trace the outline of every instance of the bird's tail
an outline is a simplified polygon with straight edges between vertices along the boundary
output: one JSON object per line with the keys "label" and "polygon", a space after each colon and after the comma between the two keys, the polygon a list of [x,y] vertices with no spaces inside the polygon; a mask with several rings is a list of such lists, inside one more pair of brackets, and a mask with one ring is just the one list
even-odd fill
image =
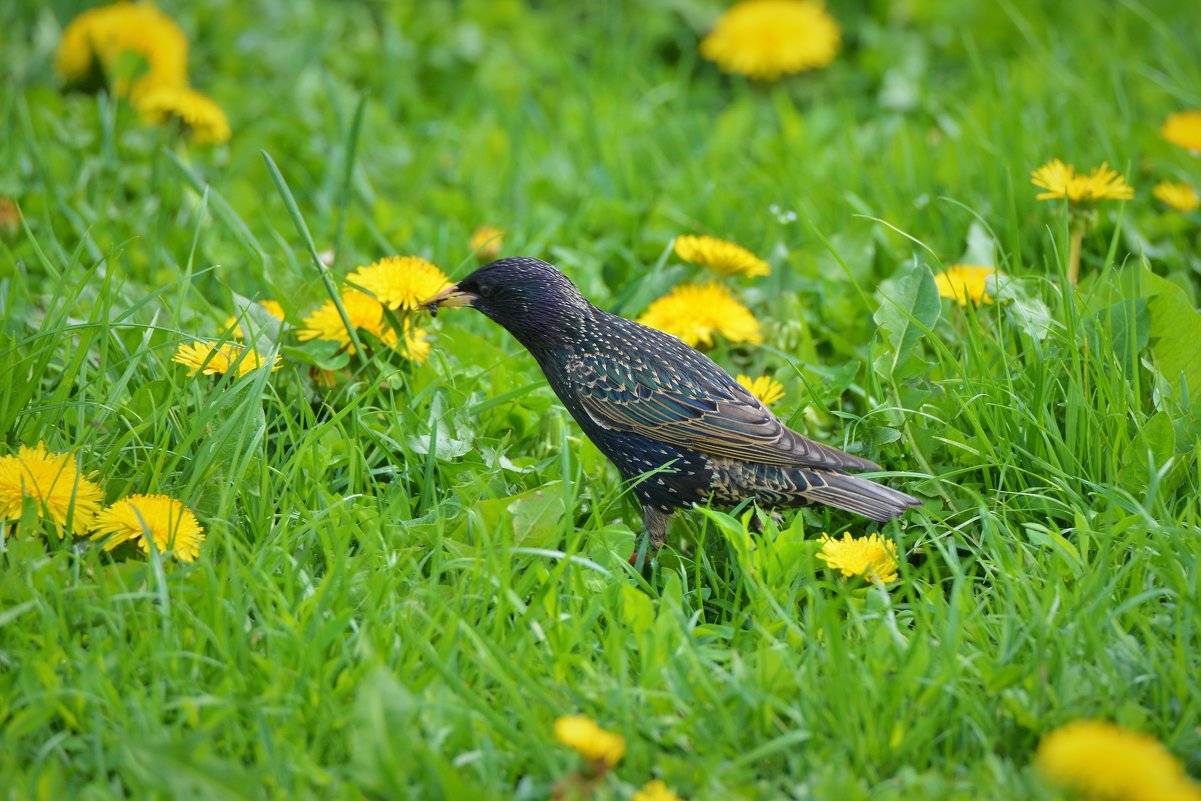
{"label": "bird's tail", "polygon": [[826,505],[858,514],[878,522],[886,522],[896,518],[912,507],[920,506],[922,502],[906,494],[866,479],[844,473],[821,470],[799,469],[808,488],[799,493],[809,501]]}

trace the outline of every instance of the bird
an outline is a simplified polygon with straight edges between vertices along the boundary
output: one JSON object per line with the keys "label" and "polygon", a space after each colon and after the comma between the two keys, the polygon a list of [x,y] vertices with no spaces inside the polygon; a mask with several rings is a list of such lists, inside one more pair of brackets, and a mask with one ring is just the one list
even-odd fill
{"label": "bird", "polygon": [[749,499],[766,509],[821,505],[848,511],[881,523],[894,519],[922,502],[912,496],[855,475],[851,471],[881,471],[878,464],[814,441],[788,428],[776,415],[710,358],[673,336],[603,310],[590,303],[560,269],[535,257],[507,257],[486,264],[421,304],[435,316],[442,307],[472,307],[504,328],[533,356],[554,392],[585,434],[616,467],[642,506],[644,529],[654,554],[663,546],[672,514],[693,504],[736,505]]}

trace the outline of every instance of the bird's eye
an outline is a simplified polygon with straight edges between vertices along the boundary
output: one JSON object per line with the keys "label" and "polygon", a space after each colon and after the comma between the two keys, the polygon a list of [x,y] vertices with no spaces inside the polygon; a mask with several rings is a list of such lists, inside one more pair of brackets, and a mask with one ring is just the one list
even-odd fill
{"label": "bird's eye", "polygon": [[486,299],[491,297],[494,293],[494,284],[483,282],[478,285],[477,292],[479,296]]}

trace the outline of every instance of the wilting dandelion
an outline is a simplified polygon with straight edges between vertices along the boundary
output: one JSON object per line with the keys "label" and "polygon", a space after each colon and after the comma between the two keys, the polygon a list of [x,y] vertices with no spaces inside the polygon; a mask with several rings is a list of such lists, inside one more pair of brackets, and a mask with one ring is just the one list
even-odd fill
{"label": "wilting dandelion", "polygon": [[1159,742],[1149,735],[1125,730],[1110,722],[1085,720],[1067,724],[1045,736],[1038,746],[1035,765],[1039,772],[1053,783],[1091,798],[1109,801],[1201,801],[1201,787],[1190,780],[1181,763]]}
{"label": "wilting dandelion", "polygon": [[858,576],[874,579],[886,584],[897,580],[897,552],[895,543],[875,533],[867,537],[853,537],[848,531],[840,541],[823,534],[820,540],[822,547],[817,557],[826,562],[829,567],[840,571],[845,577]]}
{"label": "wilting dandelion", "polygon": [[1165,181],[1157,184],[1152,190],[1153,196],[1161,202],[1177,211],[1184,213],[1191,213],[1201,207],[1201,198],[1198,194],[1197,190],[1188,184],[1182,182],[1174,183]]}
{"label": "wilting dandelion", "polygon": [[[201,372],[205,375],[222,375],[235,371],[239,378],[258,368],[266,365],[266,360],[256,349],[229,342],[218,345],[197,341],[190,344],[180,344],[171,361],[190,367],[190,376]],[[272,361],[272,371],[280,369],[282,363],[278,354]]]}
{"label": "wilting dandelion", "polygon": [[97,484],[80,471],[73,455],[65,452],[49,453],[42,441],[33,447],[20,446],[16,454],[0,456],[0,519],[14,525],[21,519],[26,498],[31,499],[38,517],[49,516],[60,539],[67,528],[76,536],[87,532],[103,501],[103,493]]}
{"label": "wilting dandelion", "polygon": [[151,3],[120,2],[84,11],[73,20],[64,31],[55,59],[56,69],[66,83],[88,87],[105,81],[116,96],[128,96],[135,102],[153,90],[165,87],[183,87],[187,85],[187,38],[178,26]]}
{"label": "wilting dandelion", "polygon": [[103,548],[108,551],[127,541],[135,541],[144,553],[149,553],[150,547],[148,536],[153,538],[156,550],[161,553],[169,551],[180,561],[193,562],[199,554],[200,543],[206,539],[203,530],[192,511],[177,500],[161,494],[153,495],[135,494],[114,503],[96,516],[91,539],[96,540],[107,538]]}
{"label": "wilting dandelion", "polygon": [[676,287],[667,295],[652,302],[638,322],[675,336],[691,346],[712,346],[714,334],[719,334],[732,343],[760,343],[762,339],[760,324],[748,308],[737,301],[727,289],[715,283],[705,284],[687,284]]}
{"label": "wilting dandelion", "polygon": [[976,265],[954,265],[935,276],[935,282],[941,297],[954,300],[961,306],[965,306],[970,302],[975,305],[992,304],[994,299],[986,292],[988,278],[998,274],[994,268]]}
{"label": "wilting dandelion", "polygon": [[818,3],[807,0],[742,0],[729,8],[717,21],[712,30],[701,42],[700,51],[703,57],[714,62],[725,72],[763,80],[773,80],[783,76],[825,66],[832,62],[839,50],[841,33],[838,24]]}
{"label": "wilting dandelion", "polygon": [[176,123],[195,144],[222,144],[230,139],[231,131],[228,119],[225,113],[212,99],[200,92],[187,87],[163,86],[146,91],[136,102],[136,106],[143,120],[149,124],[159,124]]}
{"label": "wilting dandelion", "polygon": [[726,275],[743,275],[753,278],[770,274],[770,266],[750,251],[734,243],[711,236],[678,236],[674,243],[674,251],[681,259]]}
{"label": "wilting dandelion", "polygon": [[748,390],[751,394],[765,405],[769,406],[785,396],[783,385],[771,377],[765,375],[754,378],[740,373],[736,379],[738,383]]}
{"label": "wilting dandelion", "polygon": [[1123,176],[1110,168],[1107,163],[1103,163],[1086,175],[1076,173],[1073,165],[1065,164],[1060,159],[1054,159],[1031,172],[1031,184],[1046,190],[1035,197],[1040,200],[1052,200],[1067,199],[1069,206],[1071,239],[1069,252],[1068,275],[1070,283],[1074,286],[1078,281],[1081,252],[1084,234],[1097,220],[1095,203],[1106,200],[1128,200],[1133,198],[1134,190],[1126,182]]}
{"label": "wilting dandelion", "polygon": [[1174,113],[1168,116],[1161,128],[1161,135],[1169,142],[1186,149],[1195,154],[1201,154],[1201,110],[1190,110]]}
{"label": "wilting dandelion", "polygon": [[417,311],[423,302],[451,284],[442,271],[426,259],[413,256],[392,256],[381,259],[367,267],[361,267],[346,278],[353,285],[369,292],[382,304],[391,310]]}
{"label": "wilting dandelion", "polygon": [[555,739],[560,743],[574,750],[589,761],[612,769],[625,755],[626,745],[624,738],[617,734],[604,730],[587,716],[565,716],[557,719],[554,724]]}

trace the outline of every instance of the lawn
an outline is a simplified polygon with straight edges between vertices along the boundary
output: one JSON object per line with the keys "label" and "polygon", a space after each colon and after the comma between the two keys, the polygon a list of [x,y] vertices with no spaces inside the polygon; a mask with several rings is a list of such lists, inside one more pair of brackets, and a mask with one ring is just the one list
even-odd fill
{"label": "lawn", "polygon": [[[155,123],[141,57],[104,63],[107,88],[65,79],[59,50],[65,28],[87,4],[55,0],[0,5],[0,458],[9,470],[41,443],[73,472],[65,522],[0,469],[0,797],[8,799],[630,799],[654,778],[683,799],[1059,799],[1143,781],[1120,747],[1065,784],[1036,757],[1047,735],[1074,721],[1105,721],[1156,740],[1198,782],[1201,765],[1201,212],[1156,186],[1166,181],[1201,188],[1201,160],[1164,121],[1201,105],[1201,43],[1191,2],[828,2],[842,38],[830,64],[767,80],[732,74],[700,52],[725,3],[321,2],[160,2],[186,39],[186,79],[228,116],[228,136],[172,116]],[[702,347],[731,374],[774,377],[785,394],[771,406],[794,430],[884,465],[883,481],[925,504],[884,526],[836,510],[697,507],[677,515],[659,558],[628,564],[643,532],[631,488],[573,422],[524,348],[474,311],[388,311],[348,290],[348,275],[388,256],[420,256],[457,281],[495,249],[556,263],[597,306],[634,319],[681,284],[709,282],[754,317],[756,337],[717,332]],[[824,537],[878,533],[897,548],[896,580],[832,570]],[[672,243],[705,234],[742,245],[771,267],[768,276],[725,275],[685,261]],[[143,535],[129,498],[142,493],[194,515],[192,551]],[[625,741],[621,759],[586,760],[554,733],[563,716],[584,716]],[[1079,197],[1040,199],[1030,173],[1055,159],[1074,165]],[[957,303],[946,271],[959,264],[993,268]],[[1115,792],[1114,798],[1201,798],[1201,789],[1178,776],[1174,794]],[[1123,184],[1090,179],[1104,162]],[[277,300],[282,324],[257,301]]]}

